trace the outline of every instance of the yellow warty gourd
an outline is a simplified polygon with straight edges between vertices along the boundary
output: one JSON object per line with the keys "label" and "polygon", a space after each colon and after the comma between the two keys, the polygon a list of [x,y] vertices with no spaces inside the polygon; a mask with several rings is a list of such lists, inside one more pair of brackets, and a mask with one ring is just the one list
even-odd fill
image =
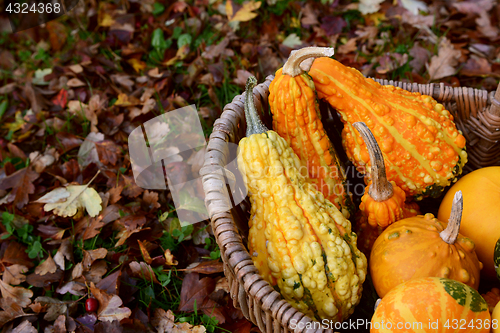
{"label": "yellow warty gourd", "polygon": [[248,189],[252,206],[249,224],[249,251],[261,275],[293,306],[314,319],[344,320],[353,312],[361,297],[362,287],[367,271],[367,259],[356,247],[357,235],[352,232],[350,223],[330,201],[299,173],[300,163],[299,159],[287,142],[274,131],[267,130],[258,117],[253,102],[252,88],[256,85],[256,79],[252,76],[247,83],[245,102],[245,112],[247,120],[247,136],[239,142],[238,165]]}

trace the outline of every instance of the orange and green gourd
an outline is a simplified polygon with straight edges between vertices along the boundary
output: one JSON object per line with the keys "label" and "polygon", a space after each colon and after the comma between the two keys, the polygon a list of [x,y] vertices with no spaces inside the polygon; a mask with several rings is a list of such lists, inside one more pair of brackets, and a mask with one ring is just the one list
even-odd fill
{"label": "orange and green gourd", "polygon": [[452,279],[433,277],[428,277],[408,281],[397,286],[388,293],[377,306],[371,321],[370,333],[418,333],[422,332],[431,333],[449,333],[454,332],[473,333],[489,333],[491,325],[491,316],[485,301],[478,292],[469,286]]}
{"label": "orange and green gourd", "polygon": [[418,215],[420,212],[412,206],[407,206],[405,192],[394,183],[387,180],[383,155],[372,133],[366,124],[362,122],[357,122],[352,125],[360,134],[367,148],[370,158],[371,166],[368,173],[371,180],[365,189],[365,192],[361,199],[360,210],[360,214],[356,215],[358,218],[356,222],[359,241],[359,248],[368,256],[376,239],[387,226],[401,219]]}
{"label": "orange and green gourd", "polygon": [[[369,154],[363,141],[353,128],[352,124],[360,121],[366,123],[374,135],[383,152],[387,171],[387,177],[405,191],[408,197],[414,197],[417,201],[428,196],[436,197],[461,174],[463,166],[467,161],[467,154],[465,150],[465,138],[456,127],[453,117],[445,108],[431,97],[415,92],[414,93],[389,85],[383,86],[371,79],[363,76],[358,70],[348,67],[329,57],[317,57],[308,71],[308,74],[314,83],[318,98],[326,100],[341,116],[344,127],[342,133],[343,145],[348,157],[361,173],[370,163]],[[310,56],[316,58],[317,50],[311,49]],[[307,48],[301,50],[303,57],[308,53]]]}
{"label": "orange and green gourd", "polygon": [[[313,82],[301,69],[297,70],[300,63],[304,58],[300,50],[293,53],[283,67],[276,72],[275,77],[269,88],[270,93],[269,98],[270,109],[273,115],[273,128],[280,136],[284,138],[298,156],[301,162],[303,174],[307,175],[328,200],[335,204],[347,218],[353,215],[354,209],[351,197],[347,189],[345,170],[340,161],[332,143],[326,133],[321,120]],[[318,51],[314,56],[328,56],[333,55],[333,49],[323,48],[310,48]]]}
{"label": "orange and green gourd", "polygon": [[463,206],[462,192],[458,191],[455,195],[452,212],[448,223],[440,221],[430,213],[404,219],[396,222],[387,227],[374,243],[369,261],[370,271],[373,283],[378,295],[382,298],[393,288],[399,284],[412,279],[424,277],[440,277],[453,279],[464,283],[477,290],[479,285],[482,263],[478,260],[475,250],[475,245],[472,240],[459,234],[460,222]]}
{"label": "orange and green gourd", "polygon": [[253,102],[252,90],[256,83],[255,77],[251,77],[247,83],[245,101],[245,114],[247,122],[247,137],[240,140],[237,160],[238,166],[248,190],[251,206],[248,243],[250,255],[261,276],[267,281],[294,307],[316,320],[327,319],[335,322],[344,320],[353,312],[361,297],[363,284],[367,273],[367,259],[356,247],[357,236],[351,229],[351,224],[340,211],[299,172],[301,165],[299,158],[285,140],[272,130],[267,130],[260,120]]}

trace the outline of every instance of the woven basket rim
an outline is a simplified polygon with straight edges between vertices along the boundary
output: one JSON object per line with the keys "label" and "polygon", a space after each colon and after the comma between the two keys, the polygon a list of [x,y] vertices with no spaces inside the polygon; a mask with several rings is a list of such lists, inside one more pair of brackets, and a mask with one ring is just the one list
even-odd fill
{"label": "woven basket rim", "polygon": [[[226,105],[223,112],[214,124],[214,128],[208,143],[204,164],[200,172],[206,197],[205,202],[213,228],[216,240],[221,250],[221,257],[230,270],[229,274],[234,274],[240,287],[239,293],[241,294],[241,285],[253,302],[257,302],[261,310],[272,315],[273,319],[279,323],[284,331],[292,330],[289,323],[292,319],[303,324],[302,327],[313,320],[293,307],[261,277],[248,252],[239,233],[235,220],[230,211],[230,202],[228,197],[224,199],[225,187],[225,181],[221,173],[214,172],[214,167],[221,169],[225,168],[226,157],[224,151],[228,141],[234,141],[237,135],[237,130],[241,132],[244,127],[240,125],[244,119],[243,104],[244,92],[234,98],[232,102]],[[489,107],[494,99],[495,92],[465,87],[448,87],[443,83],[420,84],[380,79],[375,79],[378,83],[393,85],[409,91],[417,91],[430,96],[442,103],[451,102],[456,103],[458,108],[467,109],[467,114],[457,116],[477,117]],[[263,105],[267,106],[267,99],[269,92],[269,84],[274,79],[274,75],[268,75],[265,80],[254,88],[253,93],[258,109]],[[248,308],[242,309],[244,315],[262,330],[268,332],[279,332],[263,325],[263,319],[253,313]],[[489,120],[497,121],[492,127],[500,128],[500,116],[488,114]],[[331,332],[331,330],[320,328],[316,332]],[[233,299],[237,297],[231,289]]]}

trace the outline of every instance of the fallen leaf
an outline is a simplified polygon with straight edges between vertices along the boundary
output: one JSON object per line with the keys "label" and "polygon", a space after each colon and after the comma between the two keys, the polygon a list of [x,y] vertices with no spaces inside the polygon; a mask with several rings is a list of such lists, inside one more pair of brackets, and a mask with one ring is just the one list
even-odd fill
{"label": "fallen leaf", "polygon": [[426,4],[424,2],[417,0],[399,0],[400,5],[410,12],[414,15],[418,15],[419,11],[428,12],[428,8]]}
{"label": "fallen leaf", "polygon": [[97,288],[102,290],[109,294],[118,294],[118,293],[120,286],[120,281],[119,279],[121,275],[121,270],[117,270],[111,274],[107,276],[98,283],[96,285]]}
{"label": "fallen leaf", "polygon": [[293,33],[289,35],[283,40],[282,45],[286,46],[293,49],[302,44],[302,42],[298,36],[294,33]]}
{"label": "fallen leaf", "polygon": [[223,263],[218,260],[214,260],[210,261],[193,263],[186,267],[185,271],[189,273],[211,274],[214,274],[223,272]]}
{"label": "fallen leaf", "polygon": [[102,276],[106,274],[107,272],[107,266],[106,261],[102,260],[97,260],[99,261],[94,262],[91,267],[90,270],[86,271],[84,269],[83,274],[84,276],[88,283],[89,282],[97,283],[102,280]]}
{"label": "fallen leaf", "polygon": [[69,80],[68,81],[67,83],[68,87],[74,88],[78,87],[82,87],[86,86],[86,83],[83,82],[77,78],[73,78]]}
{"label": "fallen leaf", "polygon": [[132,58],[126,61],[134,68],[134,70],[138,73],[145,69],[146,67],[146,63],[138,59]]}
{"label": "fallen leaf", "polygon": [[426,66],[430,76],[430,80],[434,80],[443,78],[449,76],[454,75],[456,72],[455,66],[459,65],[458,64],[458,59],[460,58],[461,54],[460,50],[455,49],[447,38],[443,38],[439,45],[438,51],[438,55],[432,57],[429,65],[426,64]]}
{"label": "fallen leaf", "polygon": [[383,0],[360,0],[359,5],[359,11],[364,15],[370,14],[373,13],[378,12],[380,8],[380,4],[385,1]]}
{"label": "fallen leaf", "polygon": [[71,276],[73,280],[75,280],[82,276],[83,272],[83,265],[80,261],[80,263],[76,264],[73,268]]}
{"label": "fallen leaf", "polygon": [[62,153],[64,153],[68,152],[68,151],[80,146],[82,144],[82,140],[80,139],[76,136],[72,134],[64,132],[58,132],[56,135],[57,143],[61,145],[63,149]]}
{"label": "fallen leaf", "polygon": [[27,248],[24,246],[14,241],[10,241],[7,246],[0,261],[4,264],[10,264],[14,265],[17,264],[25,266],[29,268],[33,267],[34,265],[32,261],[26,252]]}
{"label": "fallen leaf", "polygon": [[327,36],[330,36],[339,34],[342,32],[343,28],[347,27],[347,23],[342,17],[336,16],[327,16],[322,19],[321,29],[322,28],[325,32]]}
{"label": "fallen leaf", "polygon": [[52,103],[60,107],[63,109],[66,107],[67,103],[68,94],[67,90],[63,88],[59,92],[52,100]]}
{"label": "fallen leaf", "polygon": [[301,23],[304,28],[308,28],[309,26],[318,24],[319,23],[316,11],[312,7],[311,3],[306,3],[306,4],[301,10],[302,15],[301,22]]}
{"label": "fallen leaf", "polygon": [[249,77],[253,75],[253,74],[245,70],[239,69],[238,69],[236,73],[237,74],[235,79],[232,81],[236,84],[240,86],[245,86],[246,82]]}
{"label": "fallen leaf", "polygon": [[233,16],[233,10],[234,6],[231,0],[226,1],[226,12],[229,22],[236,22],[234,21],[244,22],[249,21],[253,19],[259,14],[252,12],[260,8],[262,3],[257,1],[245,1],[242,6]]}
{"label": "fallen leaf", "polygon": [[65,258],[70,261],[74,260],[73,259],[73,251],[71,242],[70,238],[66,238],[62,243],[54,257],[54,261],[61,270],[64,271],[65,269]]}
{"label": "fallen leaf", "polygon": [[44,210],[46,211],[50,211],[54,210],[55,214],[63,217],[74,216],[81,209],[85,208],[88,213],[92,218],[98,215],[102,208],[101,206],[102,200],[95,189],[88,187],[91,181],[86,185],[70,185],[64,188],[64,187],[57,188],[42,197],[34,202],[45,203]]}
{"label": "fallen leaf", "polygon": [[38,332],[36,328],[27,320],[25,320],[15,328],[10,331],[12,333],[36,333]]}
{"label": "fallen leaf", "polygon": [[461,75],[474,76],[481,76],[490,74],[492,71],[492,66],[487,59],[473,55],[467,60],[467,61],[460,71]]}
{"label": "fallen leaf", "polygon": [[62,314],[59,316],[58,316],[54,323],[54,333],[63,333],[68,331],[66,328],[66,316]]}
{"label": "fallen leaf", "polygon": [[42,263],[35,268],[35,274],[42,276],[48,273],[55,273],[57,269],[57,267],[51,255],[49,253],[49,257]]}
{"label": "fallen leaf", "polygon": [[357,44],[356,46],[357,40],[356,38],[350,38],[344,45],[340,45],[338,48],[338,53],[341,54],[347,54],[353,52],[355,52],[357,49]]}
{"label": "fallen leaf", "polygon": [[[145,262],[149,265],[151,264],[153,260],[152,259],[146,246],[141,240],[137,240],[139,245],[139,248],[141,252],[141,254]],[[150,243],[146,241],[144,241],[147,243]]]}
{"label": "fallen leaf", "polygon": [[489,14],[485,11],[481,11],[480,15],[476,20],[476,22],[478,29],[482,34],[483,35],[487,37],[491,40],[496,40],[499,36],[500,31],[497,27],[492,25],[491,22]]}
{"label": "fallen leaf", "polygon": [[158,202],[158,193],[153,191],[146,190],[143,194],[143,202],[146,204],[149,211],[160,208],[161,206]]}
{"label": "fallen leaf", "polygon": [[154,283],[159,283],[153,270],[150,265],[144,262],[140,262],[134,261],[129,263],[129,267],[133,276],[141,278]]}
{"label": "fallen leaf", "polygon": [[22,209],[29,201],[29,194],[33,194],[35,190],[33,183],[39,176],[38,172],[33,171],[29,165],[28,167],[21,169],[10,175],[0,180],[0,190],[14,189],[10,193],[8,201],[11,202],[13,201],[15,205],[18,209]]}
{"label": "fallen leaf", "polygon": [[90,217],[86,216],[75,225],[74,230],[75,234],[77,234],[79,238],[81,238],[84,240],[90,239],[94,237],[100,233],[99,229],[103,227],[107,224],[114,221],[120,217],[119,212],[119,207],[115,205],[110,205],[103,210],[99,216],[95,217]]}
{"label": "fallen leaf", "polygon": [[90,251],[84,250],[83,253],[83,268],[86,270],[90,269],[91,266],[95,260],[101,259],[105,258],[108,252],[107,249],[103,248],[97,248],[99,249],[89,250]]}
{"label": "fallen leaf", "polygon": [[0,327],[2,327],[8,322],[16,318],[27,315],[23,310],[21,306],[14,301],[13,299],[5,298],[0,298],[0,307],[5,311],[0,311]]}
{"label": "fallen leaf", "polygon": [[105,140],[94,143],[99,157],[99,161],[105,165],[111,164],[112,166],[116,165],[118,158],[121,154],[120,147],[110,140]]}
{"label": "fallen leaf", "polygon": [[97,152],[96,146],[96,142],[104,141],[104,134],[97,132],[90,132],[82,143],[78,152],[78,163],[81,167],[85,167],[91,163],[99,163],[99,156]]}
{"label": "fallen leaf", "polygon": [[102,321],[112,322],[114,320],[121,320],[130,317],[131,313],[130,309],[126,307],[121,307],[122,303],[123,303],[120,297],[116,295],[110,295],[103,291],[95,287],[92,282],[90,289],[94,297],[98,300],[99,304],[98,315],[98,319]]}
{"label": "fallen leaf", "polygon": [[421,72],[421,71],[424,67],[430,56],[430,51],[420,46],[420,45],[417,41],[409,51],[409,55],[413,58],[409,63],[412,68],[413,68],[416,73]]}
{"label": "fallen leaf", "polygon": [[69,293],[73,295],[80,296],[81,296],[85,295],[87,288],[83,283],[76,282],[74,281],[70,281],[60,287],[57,288],[56,291],[59,294],[63,295]]}
{"label": "fallen leaf", "polygon": [[33,152],[29,154],[29,157],[31,164],[36,172],[39,173],[44,172],[45,168],[51,165],[58,159],[59,155],[56,150],[55,148],[47,148],[43,154],[42,154],[38,151]]}
{"label": "fallen leaf", "polygon": [[26,282],[30,285],[41,288],[46,287],[55,282],[58,282],[63,276],[63,272],[62,270],[58,270],[54,273],[48,273],[43,276],[37,275],[39,274],[33,273],[31,274],[26,277]]}
{"label": "fallen leaf", "polygon": [[28,272],[28,267],[21,265],[16,264],[9,266],[5,266],[5,270],[3,273],[2,279],[6,284],[13,285],[18,285],[26,280],[26,276],[22,273],[24,273]]}
{"label": "fallen leaf", "polygon": [[200,280],[198,273],[190,273],[185,275],[182,285],[181,292],[180,302],[178,310],[189,312],[194,310],[194,304],[196,301],[197,309],[199,310],[208,308],[213,309],[217,304],[207,297],[215,290],[215,281],[209,277],[205,277]]}
{"label": "fallen leaf", "polygon": [[44,296],[40,296],[33,301],[47,307],[47,313],[42,318],[50,322],[54,321],[58,317],[62,314],[66,313],[68,308],[66,302],[53,298]]}
{"label": "fallen leaf", "polygon": [[31,302],[30,298],[33,297],[33,293],[31,290],[20,287],[13,287],[0,280],[0,290],[3,298],[8,298],[14,300],[19,306],[24,307],[28,306]]}
{"label": "fallen leaf", "polygon": [[464,14],[480,14],[483,12],[487,12],[492,9],[495,3],[495,0],[468,0],[470,1],[453,2],[452,5],[454,7],[460,12]]}
{"label": "fallen leaf", "polygon": [[170,249],[166,249],[164,254],[165,258],[165,264],[168,265],[173,266],[178,265],[178,261],[174,259],[174,257],[171,252]]}
{"label": "fallen leaf", "polygon": [[202,325],[194,326],[186,322],[182,323],[176,323],[174,315],[171,310],[166,311],[160,308],[157,308],[154,313],[154,315],[151,320],[151,324],[154,326],[158,333],[202,333],[206,332],[206,328]]}

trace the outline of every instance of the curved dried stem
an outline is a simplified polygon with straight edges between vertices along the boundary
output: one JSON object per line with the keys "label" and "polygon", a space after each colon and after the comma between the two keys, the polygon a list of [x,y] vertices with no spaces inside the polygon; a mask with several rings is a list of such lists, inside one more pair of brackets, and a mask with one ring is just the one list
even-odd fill
{"label": "curved dried stem", "polygon": [[394,193],[392,185],[387,179],[383,155],[375,138],[366,124],[362,122],[356,122],[352,124],[358,131],[362,137],[367,147],[371,162],[371,177],[372,181],[369,190],[369,195],[375,200],[379,202],[384,201],[392,197]]}
{"label": "curved dried stem", "polygon": [[455,193],[453,201],[450,215],[446,229],[440,232],[440,237],[447,243],[451,245],[455,242],[458,236],[460,227],[463,208],[463,198],[462,193],[463,192],[459,191]]}
{"label": "curved dried stem", "polygon": [[311,58],[326,57],[330,57],[334,55],[334,49],[325,47],[306,47],[296,51],[293,51],[287,61],[283,67],[282,74],[287,75],[294,77],[301,74],[305,71],[308,71],[313,62],[304,68],[299,65],[305,60]]}
{"label": "curved dried stem", "polygon": [[268,131],[267,127],[263,124],[257,112],[254,101],[253,97],[253,88],[257,85],[257,80],[255,76],[250,76],[247,80],[245,92],[245,97],[244,106],[245,116],[247,124],[247,128],[246,135],[248,137],[253,134],[257,134],[264,133]]}

